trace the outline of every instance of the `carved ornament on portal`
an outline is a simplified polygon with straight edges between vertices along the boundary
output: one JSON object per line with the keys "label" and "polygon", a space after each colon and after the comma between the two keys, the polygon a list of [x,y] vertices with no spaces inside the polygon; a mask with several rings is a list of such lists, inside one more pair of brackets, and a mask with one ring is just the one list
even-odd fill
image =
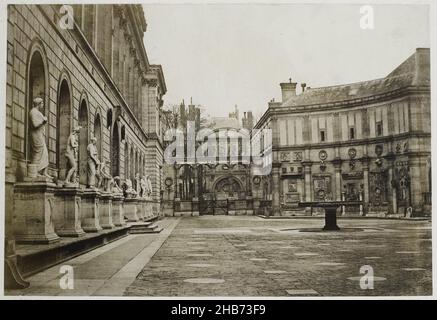
{"label": "carved ornament on portal", "polygon": [[280,158],[281,162],[289,162],[290,160],[290,153],[288,152],[283,152],[280,154]]}

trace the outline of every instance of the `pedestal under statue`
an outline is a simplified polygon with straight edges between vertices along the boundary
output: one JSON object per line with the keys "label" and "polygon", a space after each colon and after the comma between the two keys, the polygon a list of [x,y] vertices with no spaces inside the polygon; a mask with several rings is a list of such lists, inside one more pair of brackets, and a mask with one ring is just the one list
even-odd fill
{"label": "pedestal under statue", "polygon": [[47,119],[42,112],[44,106],[43,99],[38,97],[34,99],[32,107],[29,113],[29,127],[28,138],[30,145],[30,162],[28,165],[27,176],[23,178],[24,182],[15,182],[14,189],[14,212],[16,213],[15,220],[15,238],[17,242],[44,243],[50,243],[59,240],[59,236],[55,233],[53,219],[55,201],[54,194],[56,186],[47,171],[48,167],[48,152],[46,144],[45,129]]}
{"label": "pedestal under statue", "polygon": [[62,188],[58,188],[55,193],[56,199],[56,210],[54,213],[55,230],[58,235],[68,237],[79,237],[85,234],[84,230],[82,228],[82,204],[81,200],[82,190],[77,187],[64,187]]}
{"label": "pedestal under statue", "polygon": [[113,196],[112,201],[112,212],[113,222],[115,226],[124,226],[126,223],[124,219],[124,200],[123,191],[120,187],[120,177],[118,176],[113,177],[114,182],[112,188],[112,192]]}
{"label": "pedestal under statue", "polygon": [[138,202],[136,189],[135,191],[132,186],[132,182],[130,179],[126,179],[124,186],[125,203],[124,210],[125,217],[126,217],[128,221],[139,221],[138,210],[137,204]]}

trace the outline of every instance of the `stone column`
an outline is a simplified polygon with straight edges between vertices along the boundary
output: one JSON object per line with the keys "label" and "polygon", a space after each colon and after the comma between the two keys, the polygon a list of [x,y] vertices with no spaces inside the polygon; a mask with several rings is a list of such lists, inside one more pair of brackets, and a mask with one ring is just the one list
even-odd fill
{"label": "stone column", "polygon": [[409,181],[409,204],[413,209],[413,217],[422,214],[423,200],[423,193],[430,191],[428,187],[429,185],[428,181],[427,164],[427,159],[428,155],[409,155],[409,168],[410,172]]}
{"label": "stone column", "polygon": [[60,188],[55,192],[56,202],[56,210],[53,217],[56,233],[61,236],[70,237],[78,237],[84,235],[85,233],[81,226],[81,214],[82,216],[81,207],[81,189],[74,187],[63,187],[65,188]]}
{"label": "stone column", "polygon": [[124,219],[124,198],[122,194],[114,194],[112,198],[112,212],[113,222],[116,227],[124,226],[126,223]]}
{"label": "stone column", "polygon": [[332,163],[333,163],[335,172],[335,200],[338,201],[342,200],[342,195],[341,190],[342,192],[341,183],[341,168],[342,160],[339,158],[335,158]]}
{"label": "stone column", "polygon": [[369,191],[369,165],[370,159],[366,156],[365,156],[361,159],[363,171],[363,204],[364,202],[363,210],[363,214],[365,215],[368,211],[368,205],[370,200]]}
{"label": "stone column", "polygon": [[312,163],[308,161],[304,162],[301,163],[304,167],[304,182],[305,186],[304,191],[305,189],[305,200],[306,202],[310,202],[312,200],[311,191],[311,167]]}
{"label": "stone column", "polygon": [[99,221],[99,202],[100,194],[98,190],[92,189],[85,189],[82,194],[82,227],[85,232],[97,232],[102,230]]}
{"label": "stone column", "polygon": [[194,195],[192,199],[192,216],[199,216],[199,199],[198,195],[199,191],[198,178],[198,167],[194,165],[193,167],[194,177]]}
{"label": "stone column", "polygon": [[393,214],[397,214],[397,198],[396,189],[394,184],[394,168],[395,156],[392,152],[386,156],[386,158],[388,165],[388,181],[387,185],[389,192],[388,194],[389,198],[388,200],[391,205],[389,208],[388,212]]}
{"label": "stone column", "polygon": [[30,181],[22,182],[14,184],[14,211],[16,215],[14,223],[15,231],[15,240],[19,243],[43,243],[45,244],[55,242],[59,240],[59,236],[55,233],[53,219],[55,207],[55,202],[54,193],[57,187],[54,183],[43,181],[35,181]]}
{"label": "stone column", "polygon": [[272,203],[273,215],[281,215],[280,200],[280,188],[279,184],[280,176],[279,178],[280,163],[273,163],[272,170]]}
{"label": "stone column", "polygon": [[[308,161],[303,161],[302,164],[304,168],[304,182],[305,202],[310,202],[312,201],[311,190],[311,170],[312,162]],[[305,213],[310,214],[311,214],[312,211],[310,207],[306,207],[305,209]]]}
{"label": "stone column", "polygon": [[110,229],[114,228],[112,213],[112,194],[108,192],[103,192],[100,197],[100,224],[102,228],[106,229]]}

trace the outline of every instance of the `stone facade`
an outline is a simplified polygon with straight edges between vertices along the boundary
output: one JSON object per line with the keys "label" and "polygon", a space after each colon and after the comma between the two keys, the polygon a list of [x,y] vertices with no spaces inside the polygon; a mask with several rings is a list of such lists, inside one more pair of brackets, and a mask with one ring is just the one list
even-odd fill
{"label": "stone facade", "polygon": [[[239,111],[235,105],[235,111],[227,117],[214,117],[201,125],[200,110],[191,103],[187,108],[183,102],[179,108],[176,119],[170,115],[169,127],[175,127],[185,133],[184,143],[186,146],[189,138],[187,127],[187,121],[193,121],[196,134],[202,129],[210,131],[211,135],[207,135],[207,140],[216,139],[217,142],[224,137],[219,138],[219,133],[225,133],[228,140],[227,144],[217,145],[216,155],[205,162],[196,158],[196,161],[186,161],[189,159],[178,159],[177,163],[164,165],[164,198],[163,212],[169,216],[188,216],[208,214],[223,215],[253,214],[250,180],[250,168],[249,161],[242,161],[242,157],[237,161],[219,158],[219,153],[223,154],[222,147],[230,148],[238,145],[240,158],[241,156],[242,140],[239,138],[235,139],[232,133],[236,133],[242,128],[239,119]],[[252,112],[242,118],[246,130],[251,126]],[[195,141],[196,150],[200,149],[201,142]],[[250,142],[248,135],[246,142]],[[229,149],[227,155],[231,155]]]}
{"label": "stone facade", "polygon": [[80,188],[86,188],[86,148],[93,134],[97,139],[97,147],[100,160],[108,162],[112,176],[118,176],[122,179],[134,177],[136,173],[150,176],[153,186],[152,199],[156,213],[160,210],[160,193],[162,177],[162,134],[161,130],[162,96],[167,92],[161,65],[150,65],[143,42],[143,35],[147,28],[142,5],[71,5],[74,22],[71,29],[62,25],[66,14],[61,5],[8,5],[7,43],[7,81],[5,173],[6,189],[6,230],[9,237],[13,236],[15,223],[23,213],[14,210],[14,186],[25,178],[29,158],[28,125],[29,106],[35,97],[43,97],[45,108],[43,112],[48,119],[46,126],[46,137],[49,155],[49,174],[55,178],[56,188],[60,188],[59,183],[65,179],[66,171],[65,149],[68,137],[74,127],[80,126],[78,163]]}
{"label": "stone facade", "polygon": [[262,192],[267,200],[271,193],[272,214],[295,215],[309,213],[309,209],[302,211],[296,204],[301,201],[360,200],[364,201],[364,208],[347,206],[341,209],[343,214],[385,214],[402,216],[431,214],[431,159],[430,70],[429,49],[419,49],[385,78],[357,83],[336,86],[306,89],[306,84],[302,84],[302,93],[296,94],[296,82],[281,83],[282,102],[271,101],[267,110],[254,128],[272,128],[273,142],[273,165],[271,174],[266,178],[268,184],[264,191],[262,185],[253,193]]}

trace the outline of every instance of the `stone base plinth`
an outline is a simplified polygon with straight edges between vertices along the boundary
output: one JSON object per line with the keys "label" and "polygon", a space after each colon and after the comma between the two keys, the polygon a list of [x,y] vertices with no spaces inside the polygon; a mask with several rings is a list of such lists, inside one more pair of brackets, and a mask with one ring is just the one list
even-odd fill
{"label": "stone base plinth", "polygon": [[126,223],[124,217],[124,198],[122,194],[118,195],[118,194],[114,195],[113,194],[112,203],[112,214],[113,222],[115,226],[124,226]]}
{"label": "stone base plinth", "polygon": [[146,210],[145,205],[146,207],[145,199],[142,199],[142,198],[138,200],[137,205],[137,214],[139,219],[141,220],[145,220],[146,218]]}
{"label": "stone base plinth", "polygon": [[100,192],[96,190],[92,189],[85,189],[82,194],[82,227],[85,232],[97,232],[102,230],[99,220],[99,204]]}
{"label": "stone base plinth", "polygon": [[173,216],[174,214],[174,206],[173,201],[165,200],[162,207],[164,217],[165,216]]}
{"label": "stone base plinth", "polygon": [[112,194],[110,193],[104,192],[100,194],[99,207],[99,218],[100,226],[104,229],[110,229],[114,228],[114,226],[112,216]]}
{"label": "stone base plinth", "polygon": [[33,182],[28,182],[16,183],[14,186],[14,212],[15,216],[13,224],[15,228],[14,231],[16,242],[35,243],[50,243],[60,240],[59,236],[55,233],[53,219],[55,207],[55,200],[54,193],[56,189],[56,185],[50,182]]}
{"label": "stone base plinth", "polygon": [[76,237],[83,236],[85,233],[81,226],[81,190],[76,187],[63,187],[65,188],[60,188],[55,192],[56,204],[56,209],[53,216],[54,224],[56,233],[60,236],[71,237]]}
{"label": "stone base plinth", "polygon": [[138,214],[137,209],[138,211],[137,200],[138,199],[132,198],[126,198],[124,202],[124,215],[130,223],[131,222],[135,222],[140,220]]}

